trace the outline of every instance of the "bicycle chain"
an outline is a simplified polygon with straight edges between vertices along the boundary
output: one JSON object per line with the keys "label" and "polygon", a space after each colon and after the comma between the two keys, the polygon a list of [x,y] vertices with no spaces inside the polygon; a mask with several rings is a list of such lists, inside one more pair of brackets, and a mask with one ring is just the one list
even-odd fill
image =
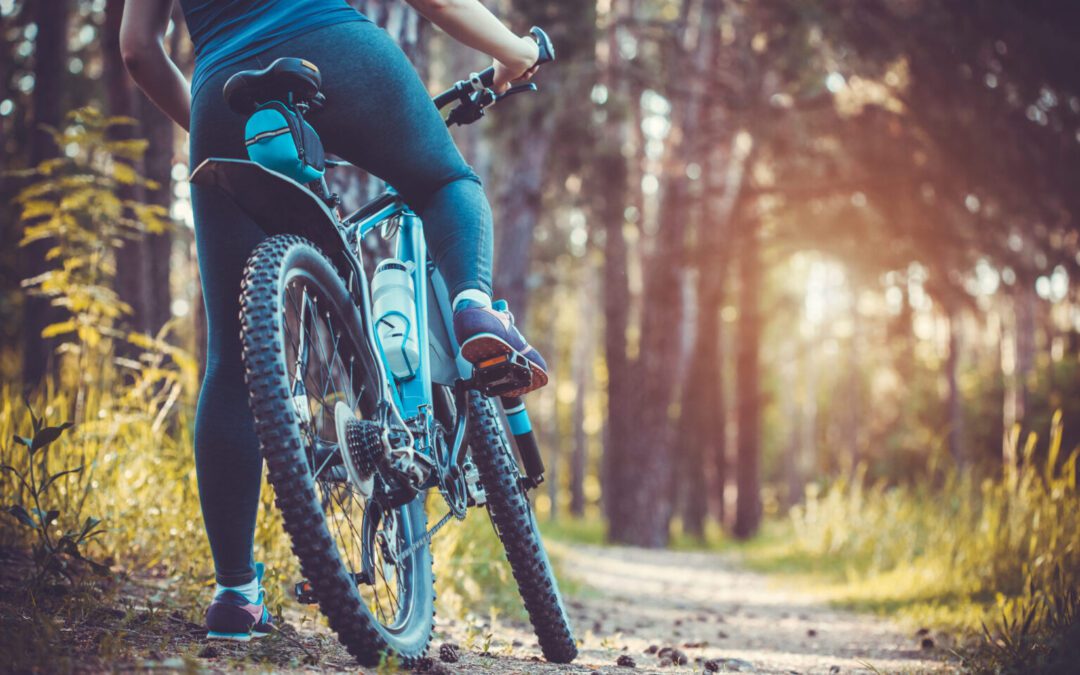
{"label": "bicycle chain", "polygon": [[423,536],[415,541],[403,552],[399,553],[397,557],[399,561],[408,559],[422,545],[430,542],[433,537],[453,516],[452,511],[444,515],[440,521],[426,532]]}

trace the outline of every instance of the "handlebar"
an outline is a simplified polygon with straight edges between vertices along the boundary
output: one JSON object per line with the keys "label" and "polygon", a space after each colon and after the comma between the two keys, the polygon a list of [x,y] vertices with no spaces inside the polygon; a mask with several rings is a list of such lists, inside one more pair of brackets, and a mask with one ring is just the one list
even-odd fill
{"label": "handlebar", "polygon": [[[471,123],[482,117],[485,108],[510,96],[528,91],[536,91],[536,85],[529,83],[514,86],[502,94],[496,95],[491,89],[494,83],[495,67],[490,67],[482,71],[471,75],[468,79],[459,81],[453,87],[433,98],[434,105],[440,110],[455,102],[460,102],[459,106],[452,110],[447,120],[448,127],[455,124],[463,125]],[[534,67],[555,61],[555,52],[553,44],[546,32],[535,26],[530,29],[530,35],[536,40],[539,50],[539,55]]]}

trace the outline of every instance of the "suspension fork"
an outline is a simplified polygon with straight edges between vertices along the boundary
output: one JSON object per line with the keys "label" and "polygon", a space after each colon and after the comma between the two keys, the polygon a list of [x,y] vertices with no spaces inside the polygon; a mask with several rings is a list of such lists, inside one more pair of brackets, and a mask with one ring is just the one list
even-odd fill
{"label": "suspension fork", "polygon": [[525,404],[521,397],[502,397],[501,402],[509,423],[511,433],[514,439],[525,473],[523,483],[528,490],[540,485],[544,479],[545,468]]}

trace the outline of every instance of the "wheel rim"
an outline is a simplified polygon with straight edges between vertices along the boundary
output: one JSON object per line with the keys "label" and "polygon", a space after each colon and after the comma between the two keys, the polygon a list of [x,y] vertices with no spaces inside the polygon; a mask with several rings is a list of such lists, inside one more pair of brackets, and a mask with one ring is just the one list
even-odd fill
{"label": "wheel rim", "polygon": [[372,616],[389,632],[402,632],[410,625],[413,557],[397,560],[415,536],[407,506],[384,513],[350,479],[339,449],[334,413],[337,403],[345,403],[359,419],[376,419],[379,386],[370,363],[370,353],[352,339],[328,294],[317,280],[302,270],[294,269],[286,276],[281,304],[285,343],[285,361],[289,388],[299,422],[307,464],[322,504],[327,525],[343,564],[355,582],[361,580],[366,553],[371,559],[374,573],[368,583],[356,583],[357,592]]}

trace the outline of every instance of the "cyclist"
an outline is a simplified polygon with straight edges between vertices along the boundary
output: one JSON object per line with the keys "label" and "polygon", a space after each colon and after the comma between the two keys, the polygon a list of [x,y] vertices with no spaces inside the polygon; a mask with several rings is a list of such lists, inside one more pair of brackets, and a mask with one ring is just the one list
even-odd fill
{"label": "cyclist", "polygon": [[[532,363],[534,388],[547,383],[546,364],[518,332],[506,307],[491,300],[492,215],[479,179],[462,158],[415,70],[392,38],[342,0],[179,0],[195,49],[195,66],[191,88],[165,52],[163,42],[174,0],[132,0],[125,5],[120,37],[122,57],[132,78],[156,105],[190,134],[190,160],[192,168],[209,157],[245,158],[244,119],[227,108],[221,93],[224,82],[238,70],[263,67],[282,56],[300,56],[320,67],[327,106],[311,120],[329,150],[391,184],[424,220],[428,246],[453,298],[455,332],[464,356],[474,362],[513,348]],[[209,637],[244,640],[265,635],[272,627],[263,601],[262,566],[254,564],[253,547],[262,465],[242,371],[238,297],[245,260],[264,234],[228,198],[192,185],[196,243],[208,325],[207,364],[195,421],[195,458],[202,511],[216,571],[217,588],[207,614]],[[496,91],[533,76],[539,48],[532,38],[515,35],[477,0],[406,0],[455,39],[494,58]]]}

